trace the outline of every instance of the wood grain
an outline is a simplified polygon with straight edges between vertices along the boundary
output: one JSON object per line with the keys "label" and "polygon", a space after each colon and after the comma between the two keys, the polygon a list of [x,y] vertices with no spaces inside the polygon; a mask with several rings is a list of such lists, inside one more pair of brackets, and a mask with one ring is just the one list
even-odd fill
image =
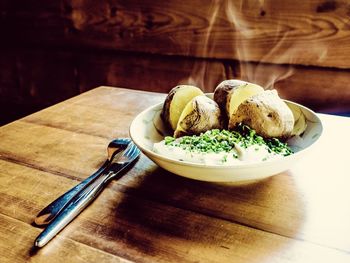
{"label": "wood grain", "polygon": [[[23,124],[33,123],[39,127],[46,126],[63,130],[70,132],[96,136],[104,138],[112,139],[116,137],[128,137],[128,128],[136,113],[146,109],[145,105],[151,105],[162,102],[165,98],[166,94],[161,94],[157,93],[134,90],[131,93],[129,89],[115,89],[107,87],[102,87],[97,90],[93,90],[89,91],[46,109],[45,111],[36,113],[25,118]],[[104,97],[103,101],[96,100],[97,97]],[[142,103],[140,103],[140,96],[142,96]],[[91,123],[87,128],[86,123]],[[45,114],[45,118],[40,116]],[[101,106],[104,110],[100,111]]]}
{"label": "wood grain", "polygon": [[[71,262],[102,260],[116,260],[125,258],[134,262],[199,262],[220,262],[229,258],[235,258],[235,262],[244,262],[253,260],[268,261],[275,257],[281,262],[302,262],[306,260],[332,259],[344,263],[350,256],[343,252],[298,240],[291,239],[227,221],[211,216],[206,216],[201,213],[194,213],[190,210],[178,208],[156,199],[149,199],[131,192],[125,194],[125,186],[114,183],[110,188],[106,189],[98,199],[45,248],[39,251],[34,251],[30,249],[33,240],[39,231],[29,225],[38,209],[71,185],[74,181],[28,167],[8,162],[0,161],[1,167],[5,169],[6,176],[0,176],[1,194],[0,216],[4,225],[0,225],[0,233],[4,239],[9,241],[16,236],[16,241],[22,241],[21,245],[2,247],[10,251],[5,259],[11,262],[15,257],[28,260],[40,261],[50,259],[61,263],[67,256]],[[141,174],[137,175],[133,173],[122,179],[126,183],[132,177],[145,177]],[[38,189],[50,189],[39,194]],[[65,257],[59,257],[60,253],[65,253]],[[11,183],[11,187],[5,186]],[[29,200],[35,200],[32,204]]]}
{"label": "wood grain", "polygon": [[[282,173],[262,182],[248,186],[233,186],[229,184],[214,184],[195,181],[175,176],[159,168],[143,155],[135,166],[120,180],[112,182],[92,205],[45,247],[39,251],[35,251],[30,247],[39,230],[31,226],[34,216],[51,201],[97,169],[106,157],[105,148],[111,138],[128,135],[128,127],[135,115],[150,105],[164,100],[164,94],[105,87],[100,87],[0,128],[0,254],[3,262],[23,261],[86,262],[104,261],[130,262],[227,262],[234,258],[234,262],[348,262],[350,258],[349,222],[350,212],[347,204],[350,181],[347,175],[347,156],[343,150],[348,148],[346,141],[338,134],[339,129],[346,134],[350,132],[348,119],[323,115],[324,135],[312,152],[287,173]],[[331,157],[322,153],[324,148],[334,153]]]}
{"label": "wood grain", "polygon": [[142,90],[167,93],[172,88],[179,84],[191,84],[196,85],[205,91],[210,92],[221,81],[226,78],[227,63],[217,60],[210,60],[194,58],[173,56],[164,56],[130,53],[121,53],[119,52],[112,55],[104,53],[94,54],[83,53],[79,58],[79,84],[82,91],[88,90],[97,85],[106,85],[122,87],[133,87]]}
{"label": "wood grain", "polygon": [[[39,251],[32,248],[33,239],[40,233],[40,230],[13,218],[5,216],[0,213],[0,236],[2,240],[0,244],[1,262],[7,263],[18,262],[47,262],[48,258],[52,262],[120,262],[124,263],[131,262],[127,260],[83,244],[79,243],[67,238],[57,237],[56,240],[56,245],[49,244],[46,250]],[[13,240],[17,241],[15,247],[14,245]]]}
{"label": "wood grain", "polygon": [[221,61],[169,56],[145,55],[130,53],[114,53],[113,55],[103,52],[91,54],[87,52],[81,52],[77,54],[70,52],[60,52],[56,54],[50,51],[28,51],[21,49],[19,50],[7,50],[0,59],[2,67],[6,69],[1,71],[0,104],[1,113],[0,119],[13,120],[63,100],[98,85],[106,84],[114,86],[133,87],[143,90],[163,92],[167,92],[173,87],[180,83],[190,83],[200,87],[207,92],[212,92],[218,83],[225,79],[232,78],[238,78],[257,83],[267,88],[275,87],[282,97],[305,105],[316,111],[337,113],[350,111],[350,71],[346,70],[312,67],[279,65],[260,63],[239,63],[233,60]]}
{"label": "wood grain", "polygon": [[317,0],[307,1],[277,1],[273,0],[261,1],[210,1],[191,1],[190,5],[180,1],[108,1],[87,1],[66,0],[54,3],[32,1],[25,5],[17,1],[5,1],[4,23],[11,26],[10,34],[3,45],[32,46],[41,46],[122,50],[139,52],[239,60],[283,64],[297,64],[344,68],[349,68],[350,62],[345,58],[350,56],[350,47],[349,18],[350,2]]}
{"label": "wood grain", "polygon": [[0,43],[0,125],[19,118],[97,86],[107,85],[161,92],[167,92],[174,86],[180,83],[196,84],[206,91],[212,91],[220,81],[234,77],[270,86],[276,81],[275,86],[283,97],[304,104],[316,111],[339,114],[349,114],[350,109],[349,88],[350,49],[348,44],[350,40],[349,25],[350,1],[326,0],[296,1],[283,1],[269,0],[261,1],[197,0],[186,3],[174,0],[168,1],[91,1],[63,0],[52,3],[45,1],[30,1],[6,0],[1,2],[0,32],[4,37]]}
{"label": "wood grain", "polygon": [[[144,181],[136,181],[130,191],[134,188],[138,189],[136,193],[142,192],[148,199],[158,195],[157,200],[166,201],[177,206],[181,206],[182,201],[189,200],[184,208],[211,215],[214,214],[224,219],[245,224],[252,224],[251,226],[288,237],[305,238],[311,241],[331,246],[336,245],[347,250],[347,241],[342,238],[339,231],[331,234],[327,231],[323,233],[323,227],[328,224],[326,215],[320,216],[326,221],[316,218],[308,222],[307,226],[318,226],[319,235],[314,236],[306,227],[302,230],[294,231],[306,216],[303,211],[296,210],[300,213],[294,214],[295,208],[305,206],[305,200],[300,199],[300,193],[295,189],[298,178],[294,178],[293,169],[289,174],[283,174],[277,179],[267,181],[265,185],[260,185],[247,190],[234,187],[227,187],[219,185],[215,187],[209,185],[175,178],[164,177],[164,171],[155,171],[152,175],[156,178],[154,183],[151,176],[150,182]],[[125,89],[114,92],[107,88],[102,88],[88,93],[80,97],[71,100],[74,106],[69,107],[58,105],[38,114],[33,115],[24,119],[25,123],[16,123],[21,127],[15,129],[23,130],[31,126],[27,123],[38,125],[37,131],[43,133],[41,125],[50,126],[45,134],[50,135],[52,127],[80,133],[82,131],[87,134],[93,134],[107,139],[113,132],[113,128],[120,125],[116,120],[109,120],[102,126],[97,124],[103,117],[100,111],[94,110],[101,103],[95,98],[100,96],[105,97],[103,106],[108,115],[120,108],[119,112],[123,115],[121,123],[122,127],[128,127],[136,113],[144,109],[135,107],[135,112],[131,112],[129,107],[127,116],[124,110],[129,104],[136,104],[140,94],[144,94],[144,99],[152,103],[160,102],[160,97],[154,98],[154,93],[128,92],[128,99],[114,104],[115,98],[125,95]],[[91,166],[80,167],[78,172],[73,164],[85,162],[78,150],[73,149],[85,140],[89,141],[83,136],[79,136],[79,142],[75,137],[73,141],[66,141],[62,147],[67,144],[73,146],[62,150],[59,145],[55,147],[53,152],[75,151],[65,168],[60,166],[60,161],[53,155],[49,161],[52,168],[51,172],[57,172],[61,171],[67,174],[77,174],[80,179],[84,173],[88,175],[98,168],[98,164],[102,163],[104,156],[97,157],[95,162],[90,161]],[[325,179],[324,184],[319,184],[318,188],[326,191],[334,183],[333,189],[340,189],[337,181],[327,181],[327,174],[334,172],[334,167],[328,167],[332,170],[322,169],[317,171],[319,178]],[[325,142],[319,149],[330,148],[332,144],[341,144],[342,138],[338,137],[330,130],[326,130],[333,139]],[[346,178],[346,156],[338,160],[337,171],[339,177]],[[37,166],[45,160],[46,153],[39,154],[33,159],[26,162]],[[259,202],[247,207],[246,203],[240,208],[242,198],[249,202],[254,191]],[[28,159],[28,153],[19,150],[16,154],[19,159]],[[172,194],[169,198],[168,193],[172,193],[171,189],[177,184],[181,184],[176,196]],[[104,153],[104,145],[100,144],[94,148],[88,150]],[[349,130],[348,126],[345,122],[339,129],[345,132]],[[299,169],[312,160],[307,159],[294,169]],[[26,145],[26,139],[17,137],[16,141]],[[4,135],[1,140],[11,147],[10,143]],[[267,199],[268,193],[272,188],[276,192]],[[281,217],[271,216],[276,211],[280,211]],[[310,205],[318,209],[318,201]],[[87,121],[95,124],[86,127]],[[208,198],[213,201],[212,205],[207,206],[209,202]],[[345,211],[336,213],[347,213],[343,206],[339,206]],[[216,208],[215,203],[221,203],[220,207]],[[145,173],[141,170],[137,169],[137,173]],[[170,180],[174,180],[174,183],[166,184]],[[72,138],[68,132],[65,137]],[[197,200],[196,196],[201,196],[201,200]],[[329,209],[324,212],[334,208],[331,204]],[[63,122],[63,118],[71,121]],[[70,165],[75,169],[69,170]],[[263,214],[265,215],[259,219],[256,219]],[[12,138],[16,132],[12,131]],[[321,238],[328,235],[328,239]],[[345,215],[344,220],[349,219]],[[119,133],[114,136],[121,136]],[[85,112],[85,116],[80,113]],[[33,147],[43,147],[38,145]],[[284,188],[279,187],[284,184]],[[224,193],[222,197],[219,193]],[[47,138],[48,141],[53,139]],[[279,198],[284,195],[283,199]],[[235,207],[234,211],[231,207]]]}
{"label": "wood grain", "polygon": [[280,97],[297,102],[306,106],[318,112],[333,113],[350,112],[350,87],[348,84],[350,80],[350,70],[340,70],[300,66],[275,65],[271,64],[255,63],[241,63],[238,67],[233,66],[233,72],[230,76],[234,76],[234,72],[238,72],[237,78],[247,80],[261,85],[266,89],[274,88],[278,90]]}

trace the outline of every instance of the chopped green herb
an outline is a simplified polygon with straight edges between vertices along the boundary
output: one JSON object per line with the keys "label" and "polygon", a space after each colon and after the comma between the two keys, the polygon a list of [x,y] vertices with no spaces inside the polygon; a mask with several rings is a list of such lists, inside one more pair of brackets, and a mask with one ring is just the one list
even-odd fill
{"label": "chopped green herb", "polygon": [[[180,147],[185,150],[193,152],[200,152],[207,153],[212,152],[216,153],[221,152],[230,152],[234,149],[236,144],[242,147],[246,148],[253,145],[266,145],[270,153],[272,152],[286,156],[293,153],[287,144],[282,142],[276,138],[266,139],[256,134],[255,130],[252,129],[246,125],[240,124],[235,131],[222,130],[216,129],[209,130],[199,135],[187,136],[182,137],[177,140],[170,136],[165,137],[165,145]],[[237,154],[233,153],[233,158],[238,158]],[[258,151],[258,148],[254,149]],[[227,157],[226,155],[225,162]]]}
{"label": "chopped green herb", "polygon": [[166,136],[165,139],[165,144],[167,145],[171,145],[175,140],[176,139],[170,136]]}

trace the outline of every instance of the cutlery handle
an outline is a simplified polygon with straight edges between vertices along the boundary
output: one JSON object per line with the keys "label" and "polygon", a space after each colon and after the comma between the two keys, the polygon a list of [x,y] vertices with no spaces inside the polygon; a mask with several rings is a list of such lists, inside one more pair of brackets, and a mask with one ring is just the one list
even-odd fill
{"label": "cutlery handle", "polygon": [[57,215],[72,199],[77,194],[92,181],[101,175],[107,168],[110,164],[110,160],[106,160],[104,164],[94,173],[89,177],[77,185],[72,188],[68,191],[59,197],[43,209],[37,216],[34,221],[36,225],[41,226],[49,224]]}
{"label": "cutlery handle", "polygon": [[124,163],[116,163],[114,169],[107,173],[103,173],[93,181],[85,188],[70,200],[69,199],[68,203],[43,231],[37,238],[35,241],[35,247],[42,247],[45,245],[66,226],[90,204],[97,196],[103,189],[108,182],[112,179],[118,175],[126,168],[132,164],[136,160],[135,156],[131,161]]}
{"label": "cutlery handle", "polygon": [[107,182],[111,172],[103,174],[84,189],[78,195],[74,197],[72,201],[52,221],[43,232],[39,235],[35,241],[35,247],[42,247],[45,245],[57,234],[67,225],[89,205],[101,191],[104,187]]}
{"label": "cutlery handle", "polygon": [[125,154],[121,159],[125,159],[124,161],[119,163],[115,163],[115,167],[107,173],[103,173],[93,181],[89,184],[69,201],[69,202],[58,214],[36,239],[35,244],[36,247],[42,247],[46,244],[67,225],[82,211],[83,211],[102,190],[107,183],[112,179],[121,174],[120,172],[124,170],[132,164],[138,159],[140,152],[134,144]]}

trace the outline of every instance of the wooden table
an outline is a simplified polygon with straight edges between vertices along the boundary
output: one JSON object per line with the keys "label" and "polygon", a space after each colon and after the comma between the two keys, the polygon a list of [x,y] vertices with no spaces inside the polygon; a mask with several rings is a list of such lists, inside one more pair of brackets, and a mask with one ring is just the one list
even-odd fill
{"label": "wooden table", "polygon": [[128,128],[132,120],[140,111],[153,104],[163,101],[165,94],[153,93],[106,87],[100,87],[0,128],[0,262],[220,262],[350,262],[350,118],[320,115],[324,125],[324,135],[311,153],[290,170],[259,183],[243,187],[194,181],[171,174],[158,167],[143,155],[135,166],[120,180],[112,181],[97,200],[46,246],[39,250],[32,249],[33,241],[42,230],[31,225],[37,213],[50,202],[96,170],[106,158],[106,146],[113,137],[128,137]]}

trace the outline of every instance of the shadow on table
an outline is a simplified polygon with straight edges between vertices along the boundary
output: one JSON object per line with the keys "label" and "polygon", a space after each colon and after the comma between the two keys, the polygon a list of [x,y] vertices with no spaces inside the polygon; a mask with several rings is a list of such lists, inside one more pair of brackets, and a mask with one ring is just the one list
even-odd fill
{"label": "shadow on table", "polygon": [[[141,252],[149,254],[159,253],[160,249],[165,253],[178,250],[187,255],[181,242],[187,242],[190,247],[194,245],[210,250],[219,249],[217,253],[235,253],[233,249],[243,245],[254,249],[256,245],[264,255],[264,247],[267,254],[272,249],[278,251],[291,242],[291,238],[299,238],[300,230],[304,217],[304,206],[291,174],[283,173],[265,180],[247,185],[235,186],[228,183],[210,183],[191,180],[177,176],[157,167],[137,176],[127,182],[126,187],[122,190],[125,194],[115,211],[115,219],[127,225],[128,233],[117,233],[123,235],[123,241],[129,246],[135,247]],[[271,235],[272,232],[279,235]]]}

